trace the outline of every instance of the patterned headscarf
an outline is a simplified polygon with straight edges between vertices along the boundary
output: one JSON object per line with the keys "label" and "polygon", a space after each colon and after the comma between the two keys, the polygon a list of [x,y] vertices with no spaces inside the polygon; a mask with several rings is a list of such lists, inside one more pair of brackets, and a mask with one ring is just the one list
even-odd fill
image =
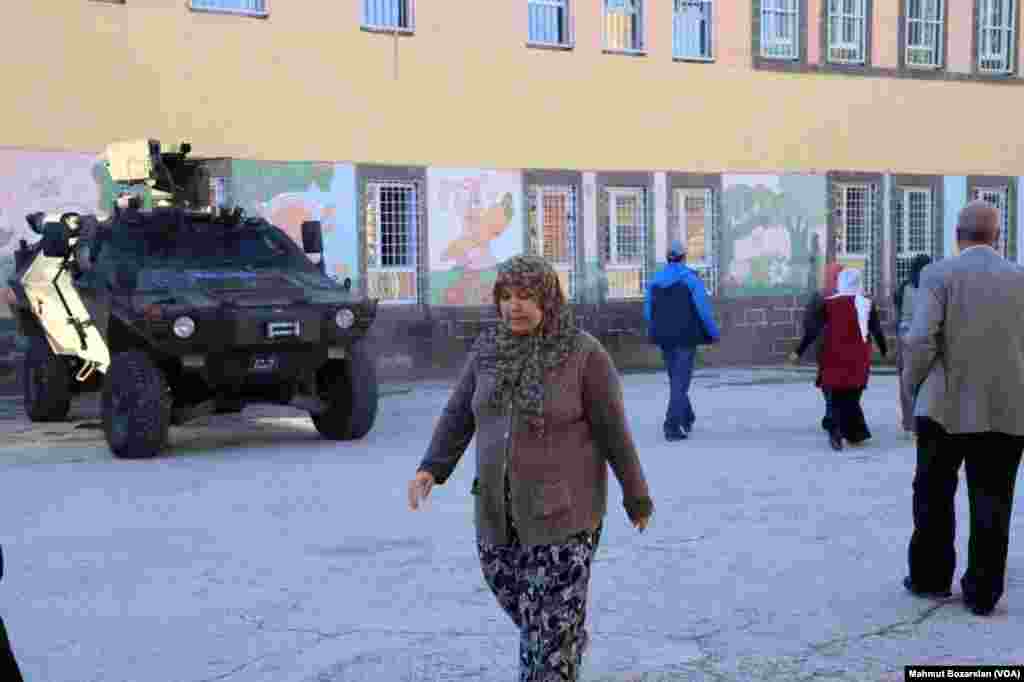
{"label": "patterned headscarf", "polygon": [[475,348],[482,366],[496,371],[495,389],[490,398],[490,406],[502,410],[511,408],[522,414],[535,431],[544,433],[544,377],[547,370],[560,366],[578,349],[580,333],[571,309],[566,303],[557,274],[552,266],[540,256],[522,255],[508,259],[500,265],[493,291],[494,301],[500,317],[500,300],[503,290],[510,287],[525,289],[542,310],[543,317],[537,330],[529,335],[514,334],[504,319],[480,335]]}

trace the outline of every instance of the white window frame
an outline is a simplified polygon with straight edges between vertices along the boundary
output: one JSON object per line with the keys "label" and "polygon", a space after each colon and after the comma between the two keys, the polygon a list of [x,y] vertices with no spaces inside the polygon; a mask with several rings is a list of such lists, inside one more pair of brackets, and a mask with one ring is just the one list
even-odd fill
{"label": "white window frame", "polygon": [[[920,0],[921,16],[911,16],[911,6],[908,1],[905,20],[905,32],[904,61],[907,66],[913,68],[940,68],[944,65],[945,7],[945,0],[932,0],[937,15],[930,17],[924,16],[924,8],[929,0]],[[920,37],[931,36],[935,44],[929,45],[925,42],[912,42],[912,37],[915,33]],[[934,58],[927,61],[911,58],[915,54],[931,54]]]}
{"label": "white window frame", "polygon": [[[800,14],[799,0],[762,0],[760,10],[760,56],[765,59],[786,60],[798,60],[800,56],[800,33],[802,18]],[[783,40],[777,38],[770,38],[771,28],[779,29],[785,22],[791,23],[791,39]]]}
{"label": "white window frame", "polygon": [[[602,0],[602,8],[603,46],[606,51],[634,54],[643,54],[646,50],[646,44],[647,22],[645,0]],[[626,3],[633,4],[635,8],[633,20],[639,22],[639,28],[636,32],[638,44],[628,47],[614,47],[609,44],[609,38],[608,25],[612,12],[609,8],[609,3]]]}
{"label": "white window frame", "polygon": [[[527,44],[532,45],[562,47],[573,47],[575,37],[573,32],[574,24],[572,14],[574,0],[527,0],[527,17],[528,31]],[[534,24],[533,20],[534,10],[541,11],[543,7],[551,11],[562,9],[562,24],[559,28],[564,38],[562,41],[550,41],[536,36],[533,32]]]}
{"label": "white window frame", "polygon": [[[606,272],[631,272],[639,270],[639,290],[632,295],[613,296],[609,288],[609,299],[624,300],[645,297],[648,273],[647,269],[648,235],[647,206],[648,196],[644,188],[636,187],[608,187],[608,252],[605,267]],[[621,261],[618,251],[618,202],[619,198],[635,198],[637,203],[637,219],[639,223],[640,254],[639,261]]]}
{"label": "white window frame", "polygon": [[[714,0],[673,0],[673,58],[683,60],[712,62],[715,58],[715,11]],[[706,50],[700,52],[699,45],[701,36],[705,39]],[[687,16],[691,11],[696,17]],[[689,46],[697,49],[688,50]]]}
{"label": "white window frame", "polygon": [[[577,263],[579,243],[579,217],[578,194],[573,186],[547,185],[539,185],[532,188],[539,242],[538,246],[539,254],[547,260],[558,273],[567,274],[568,289],[565,293],[568,300],[575,300],[577,295]],[[566,245],[566,255],[564,260],[555,259],[549,256],[546,249],[547,243],[547,229],[544,199],[551,196],[563,198],[566,210],[563,218],[566,231],[564,237]]]}
{"label": "white window frame", "polygon": [[698,198],[704,202],[704,258],[700,261],[694,261],[688,251],[686,258],[686,265],[697,272],[701,277],[709,294],[716,295],[718,287],[718,271],[715,255],[715,247],[714,232],[716,223],[715,216],[715,194],[712,188],[675,188],[674,193],[674,198],[679,237],[685,247],[689,244],[688,213],[686,206],[686,199]]}
{"label": "white window frame", "polygon": [[[189,0],[189,9],[194,11],[231,14],[260,17],[269,17],[269,0]],[[251,5],[245,8],[241,5]]]}
{"label": "white window frame", "polygon": [[[924,255],[935,258],[935,207],[933,189],[929,187],[900,187],[896,190],[899,194],[899,205],[898,230],[894,237],[897,266],[897,281],[902,281],[899,263],[904,262],[908,264],[917,256]],[[925,238],[924,249],[912,249],[910,197],[915,194],[922,194],[926,195]]]}
{"label": "white window frame", "polygon": [[1005,186],[992,187],[983,186],[974,188],[972,192],[972,200],[983,200],[996,206],[999,212],[1000,222],[1000,233],[995,248],[1004,258],[1008,258],[1009,228],[1009,212],[1008,208],[1009,187]]}
{"label": "white window frame", "polygon": [[[419,232],[422,228],[420,212],[420,189],[417,184],[409,182],[384,180],[366,182],[366,200],[374,205],[375,224],[374,235],[375,243],[366,245],[367,251],[373,249],[375,263],[371,265],[367,259],[367,290],[372,298],[379,298],[381,304],[418,304],[419,293],[418,268],[418,244]],[[383,255],[382,232],[381,189],[394,188],[412,191],[411,206],[407,207],[407,214],[410,220],[406,248],[411,264],[402,266],[382,265]],[[408,297],[386,297],[376,293],[371,285],[374,275],[385,275],[393,273],[411,273],[413,285],[412,295]]]}
{"label": "white window frame", "polygon": [[[976,37],[977,43],[977,67],[979,72],[993,74],[1006,74],[1012,72],[1014,66],[1016,41],[1017,0],[979,0],[977,21],[978,33]],[[990,21],[994,2],[1001,2],[1004,9],[1003,21],[1000,25]],[[1002,50],[994,51],[987,47],[993,34],[1002,34]],[[994,66],[987,65],[994,63]]]}
{"label": "white window frame", "polygon": [[[872,245],[871,235],[873,215],[872,217],[871,187],[868,183],[839,183],[837,186],[841,195],[839,210],[839,246],[836,250],[837,255],[843,257],[870,258]],[[848,192],[861,189],[864,193],[864,215],[865,247],[863,251],[849,251],[848,198]]]}
{"label": "white window frame", "polygon": [[[866,63],[867,43],[867,0],[827,0],[827,54],[829,63],[850,64],[860,65]],[[843,36],[847,27],[853,27],[856,36],[851,40],[846,40]],[[847,11],[848,2],[854,4],[852,11]]]}
{"label": "white window frame", "polygon": [[[402,33],[411,33],[415,31],[415,0],[359,0],[362,5],[361,15],[363,28],[373,31],[378,31]],[[397,16],[401,17],[401,7],[405,6],[407,25],[401,25],[400,19],[396,19],[395,23],[371,21],[371,6],[382,11],[390,5],[394,5]]]}

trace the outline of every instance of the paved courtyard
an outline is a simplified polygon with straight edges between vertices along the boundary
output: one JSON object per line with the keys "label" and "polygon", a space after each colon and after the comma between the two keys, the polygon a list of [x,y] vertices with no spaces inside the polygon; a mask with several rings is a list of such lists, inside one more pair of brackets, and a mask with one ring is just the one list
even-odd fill
{"label": "paved courtyard", "polygon": [[[154,461],[113,460],[98,429],[94,402],[77,405],[71,423],[33,426],[22,418],[19,399],[0,399],[0,480],[4,481],[0,541],[4,544],[7,574],[0,586],[0,608],[28,682],[418,682],[515,680],[516,632],[482,583],[473,543],[471,483],[474,473],[472,450],[422,513],[407,511],[404,488],[421,455],[450,386],[427,382],[388,391],[375,429],[364,442],[337,444],[320,440],[304,414],[269,407],[172,429],[172,448]],[[634,374],[624,378],[628,409],[658,510],[647,533],[639,534],[626,521],[617,484],[612,485],[606,529],[594,568],[588,619],[593,639],[583,678],[588,681],[735,680],[903,680],[903,665],[926,663],[1024,663],[1024,543],[1018,532],[1011,541],[1007,592],[991,618],[975,617],[960,606],[958,585],[950,601],[919,600],[903,592],[914,449],[899,433],[895,376],[875,375],[864,399],[874,438],[867,446],[834,454],[818,424],[823,406],[807,372],[776,370],[701,370],[693,391],[699,421],[692,440],[668,445],[659,433],[668,387],[664,374]],[[958,556],[966,557],[966,490],[958,493]],[[1018,503],[1013,522],[1019,530],[1024,512]]]}

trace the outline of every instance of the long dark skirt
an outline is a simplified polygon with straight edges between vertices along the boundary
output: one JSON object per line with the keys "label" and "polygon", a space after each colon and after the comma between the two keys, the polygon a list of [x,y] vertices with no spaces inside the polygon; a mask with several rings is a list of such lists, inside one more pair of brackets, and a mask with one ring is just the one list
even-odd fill
{"label": "long dark skirt", "polygon": [[601,530],[600,525],[595,531],[579,533],[563,544],[523,546],[515,533],[510,544],[496,545],[478,542],[478,550],[484,577],[499,604],[520,630],[519,669],[519,682],[577,682],[588,637],[585,625],[586,607],[592,560],[599,542]]}
{"label": "long dark skirt", "polygon": [[831,393],[833,416],[833,429],[845,440],[853,444],[857,444],[872,438],[860,402],[864,389],[858,389],[831,389]]}

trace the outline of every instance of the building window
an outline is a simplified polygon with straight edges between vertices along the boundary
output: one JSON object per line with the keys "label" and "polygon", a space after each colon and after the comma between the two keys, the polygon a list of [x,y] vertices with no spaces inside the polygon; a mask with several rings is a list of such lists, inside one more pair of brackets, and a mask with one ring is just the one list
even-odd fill
{"label": "building window", "polygon": [[907,0],[905,31],[906,38],[905,51],[905,62],[908,66],[937,68],[942,66],[944,57],[943,51],[944,35],[944,11],[943,0]]}
{"label": "building window", "polygon": [[190,0],[190,8],[194,10],[200,10],[260,16],[265,16],[268,14],[267,7],[267,0]]}
{"label": "building window", "polygon": [[528,42],[544,45],[566,46],[572,43],[570,28],[569,0],[528,0],[528,23],[529,29]]}
{"label": "building window", "polygon": [[367,28],[411,31],[414,27],[413,16],[413,0],[363,0],[363,25]]}
{"label": "building window", "polygon": [[673,29],[673,56],[680,59],[713,60],[713,0],[674,0]]}
{"label": "building window", "polygon": [[833,63],[860,64],[865,63],[866,43],[866,0],[828,0],[828,19],[827,23],[828,39],[828,60]]}
{"label": "building window", "polygon": [[640,52],[644,50],[644,27],[643,0],[604,0],[605,48],[609,50],[628,52]]}
{"label": "building window", "polygon": [[1009,206],[1008,202],[1009,188],[1005,187],[987,187],[975,188],[972,192],[972,199],[985,201],[995,206],[999,212],[1000,220],[1000,233],[995,248],[1005,259],[1009,257],[1008,245],[1009,241]]}
{"label": "building window", "polygon": [[419,207],[416,185],[411,183],[389,182],[368,182],[366,190],[366,258],[369,296],[385,302],[417,303],[417,255],[416,251]]}
{"label": "building window", "polygon": [[1017,0],[979,0],[977,7],[979,12],[978,20],[977,55],[978,70],[985,73],[1009,73],[1012,69],[1014,51],[1013,46],[1015,35],[1015,15],[1014,6]]}
{"label": "building window", "polygon": [[709,293],[713,295],[717,293],[718,275],[714,254],[715,206],[713,189],[675,189],[675,213],[678,217],[678,234],[686,249],[686,264],[697,272],[702,279]]}
{"label": "building window", "polygon": [[609,208],[608,230],[604,240],[605,254],[605,266],[608,282],[608,299],[636,298],[645,296],[647,273],[647,223],[646,190],[639,188],[608,188]]}
{"label": "building window", "polygon": [[869,189],[868,185],[841,185],[840,190],[839,221],[839,229],[836,236],[837,242],[837,254],[841,256],[868,256],[870,244]]}
{"label": "building window", "polygon": [[896,262],[896,283],[904,282],[909,275],[911,263],[916,256],[925,255],[935,259],[935,235],[933,211],[934,202],[931,188],[897,188],[894,219],[895,225],[894,235]]}
{"label": "building window", "polygon": [[800,55],[799,33],[800,21],[798,0],[761,0],[760,33],[760,42],[761,56],[770,59],[798,59]]}
{"label": "building window", "polygon": [[576,296],[578,240],[577,233],[577,194],[575,186],[533,186],[530,191],[530,217],[531,229],[537,236],[537,242],[535,247],[540,254],[552,264],[558,275],[567,300],[574,300]]}

